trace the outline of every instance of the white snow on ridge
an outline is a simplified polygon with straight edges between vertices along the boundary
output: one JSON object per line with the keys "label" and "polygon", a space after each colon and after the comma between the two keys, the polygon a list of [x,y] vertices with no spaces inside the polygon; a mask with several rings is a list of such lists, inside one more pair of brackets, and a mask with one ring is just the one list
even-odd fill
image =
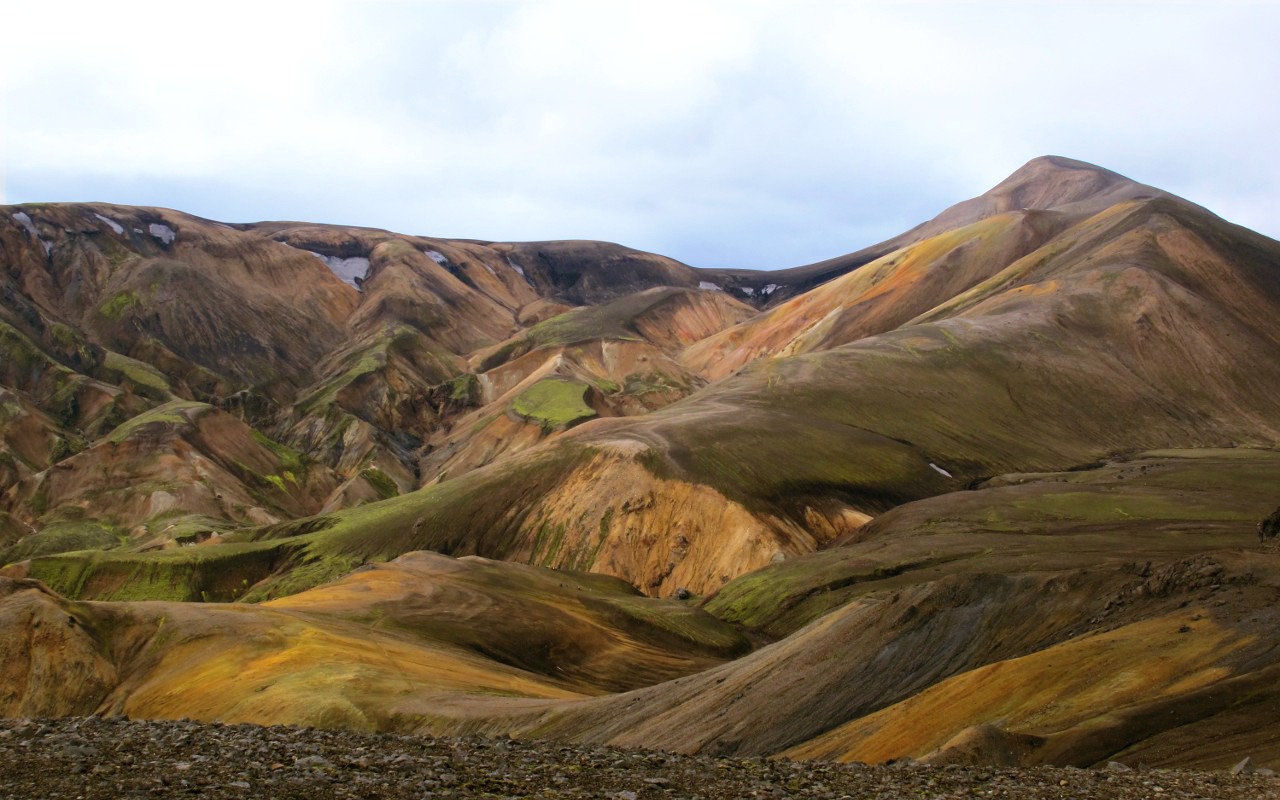
{"label": "white snow on ridge", "polygon": [[330,256],[304,248],[294,246],[287,242],[276,240],[281,244],[308,253],[321,261],[338,277],[344,282],[358,289],[362,289],[357,280],[363,281],[367,276],[370,263],[369,259],[364,257],[343,258]]}
{"label": "white snow on ridge", "polygon": [[370,262],[368,258],[360,257],[347,258],[331,257],[316,253],[312,253],[323,261],[337,277],[353,287],[360,288],[357,279],[363,281],[369,270]]}
{"label": "white snow on ridge", "polygon": [[424,249],[422,252],[438,264],[443,265],[447,265],[449,262],[447,257],[443,254],[437,251],[429,249]]}
{"label": "white snow on ridge", "polygon": [[935,464],[930,461],[929,466],[937,472],[947,478],[952,478],[953,476],[951,473]]}
{"label": "white snow on ridge", "polygon": [[778,284],[769,283],[761,289],[761,294],[766,295],[770,295],[779,288],[780,288]]}
{"label": "white snow on ridge", "polygon": [[175,231],[166,225],[158,223],[151,223],[148,227],[149,234],[165,245],[170,245],[175,240],[177,235]]}
{"label": "white snow on ridge", "polygon": [[125,230],[123,226],[122,226],[114,220],[101,214],[95,213],[94,216],[108,226],[112,231],[118,235],[123,235]]}
{"label": "white snow on ridge", "polygon": [[739,291],[748,296],[754,296],[755,292],[754,288],[750,287],[739,287]]}
{"label": "white snow on ridge", "polygon": [[29,216],[24,212],[14,212],[11,216],[15,220],[22,225],[29,235],[41,244],[47,257],[51,254],[52,247],[52,243],[46,240],[41,237],[38,230]]}
{"label": "white snow on ridge", "polygon": [[22,225],[27,232],[34,238],[39,239],[40,235],[38,230],[29,216],[24,212],[19,211],[12,214],[12,218]]}
{"label": "white snow on ridge", "polygon": [[705,281],[699,281],[698,288],[702,290],[723,291],[722,287],[713,282]]}

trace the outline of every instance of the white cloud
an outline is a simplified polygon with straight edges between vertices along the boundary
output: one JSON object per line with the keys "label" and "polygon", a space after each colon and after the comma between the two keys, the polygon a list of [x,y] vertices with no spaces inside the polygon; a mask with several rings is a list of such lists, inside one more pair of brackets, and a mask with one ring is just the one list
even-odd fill
{"label": "white cloud", "polygon": [[1030,157],[1051,152],[1089,160],[1176,192],[1273,235],[1280,234],[1280,162],[1271,151],[1280,109],[1269,101],[1279,66],[1280,9],[1250,4],[863,4],[755,2],[359,2],[295,3],[41,3],[7,9],[7,27],[32,34],[10,37],[0,76],[5,105],[0,140],[11,200],[98,199],[168,205],[227,220],[312,217],[432,234],[496,238],[604,237],[708,265],[785,266],[851,251],[896,232],[993,184]]}

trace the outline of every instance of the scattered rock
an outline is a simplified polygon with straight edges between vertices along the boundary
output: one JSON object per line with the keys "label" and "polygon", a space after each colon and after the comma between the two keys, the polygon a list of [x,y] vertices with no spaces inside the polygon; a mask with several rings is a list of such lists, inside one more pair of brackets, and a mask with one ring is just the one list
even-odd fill
{"label": "scattered rock", "polygon": [[[529,740],[448,738],[294,728],[99,719],[40,721],[0,720],[0,796],[104,800],[125,797],[185,798],[195,796],[216,800],[256,796],[305,800],[368,797],[401,799],[535,796],[544,800],[591,797],[633,800],[680,797],[716,800],[750,797],[870,798],[983,796],[1125,800],[1158,797],[1174,800],[1241,800],[1280,796],[1280,780],[1246,760],[1231,775],[1162,770],[1142,772],[1111,761],[1105,770],[1042,767],[1018,769],[952,763],[939,767],[903,758],[890,765],[840,764],[707,755],[691,756]],[[92,749],[97,754],[88,762],[69,747]]]}
{"label": "scattered rock", "polygon": [[1266,518],[1257,524],[1257,530],[1260,543],[1265,543],[1269,540],[1276,539],[1280,532],[1280,508],[1278,508]]}

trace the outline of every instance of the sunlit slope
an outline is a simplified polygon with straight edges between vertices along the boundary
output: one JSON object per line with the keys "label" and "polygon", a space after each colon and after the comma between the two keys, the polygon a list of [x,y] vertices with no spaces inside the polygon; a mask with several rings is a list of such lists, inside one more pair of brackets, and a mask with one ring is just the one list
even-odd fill
{"label": "sunlit slope", "polygon": [[0,383],[50,419],[40,434],[31,429],[37,419],[25,413],[20,457],[0,456],[0,489],[75,452],[132,416],[173,399],[207,403],[232,413],[282,445],[339,472],[344,484],[330,503],[339,508],[372,499],[362,487],[344,483],[373,468],[384,495],[414,489],[424,481],[419,460],[429,439],[475,405],[464,388],[476,382],[467,357],[576,305],[602,302],[655,287],[698,285],[693,269],[663,257],[599,242],[489,243],[435,239],[371,229],[299,223],[225,224],[165,209],[70,203],[8,206],[0,217],[0,280],[5,300],[0,312]]}
{"label": "sunlit slope", "polygon": [[420,470],[427,482],[442,481],[532,446],[551,435],[593,418],[640,415],[680,399],[706,383],[705,378],[682,365],[677,358],[686,346],[756,314],[752,308],[721,293],[668,287],[644,290],[592,306],[576,308],[543,321],[501,343],[477,352],[470,358],[467,408],[429,438]]}
{"label": "sunlit slope", "polygon": [[372,728],[413,728],[429,722],[442,702],[477,713],[498,709],[514,698],[563,698],[626,689],[676,677],[720,663],[747,647],[735,630],[694,607],[644,598],[623,583],[608,578],[416,553],[397,562],[353,574],[341,582],[260,607],[165,603],[69,603],[34,582],[0,579],[0,616],[6,621],[0,710],[9,715],[124,713],[132,716]]}
{"label": "sunlit slope", "polygon": [[1014,261],[1035,250],[1070,226],[1071,218],[1058,212],[1012,211],[940,233],[890,253],[737,326],[695,343],[681,356],[686,365],[715,379],[730,375],[756,359],[826,349],[900,327],[917,316],[987,280]]}
{"label": "sunlit slope", "polygon": [[[963,742],[998,726],[997,748],[982,748],[966,756],[986,762],[1087,764],[1130,756],[1172,764],[1217,766],[1277,748],[1261,720],[1275,701],[1276,654],[1268,630],[1276,621],[1280,576],[1273,552],[1258,549],[1255,522],[1274,505],[1280,459],[1274,451],[1226,450],[1153,453],[1087,471],[1010,477],[992,488],[948,494],[904,506],[871,525],[866,538],[740,577],[704,606],[712,613],[782,640],[696,677],[624,695],[496,719],[491,730],[702,752],[787,753],[877,761],[906,756],[965,760]],[[1213,734],[1199,739],[1182,733],[1184,728]]]}
{"label": "sunlit slope", "polygon": [[773,271],[734,270],[699,270],[706,280],[739,297],[748,298],[763,306],[774,306],[895,252],[938,235],[1005,214],[1053,210],[1060,216],[1080,220],[1122,201],[1170,196],[1158,189],[1137,182],[1099,166],[1060,156],[1042,156],[1029,161],[996,186],[979,196],[953,205],[932,219],[885,241],[853,252],[808,265]]}
{"label": "sunlit slope", "polygon": [[341,554],[348,565],[422,548],[605,571],[663,597],[682,587],[705,594],[757,566],[814,550],[853,532],[868,518],[902,503],[966,486],[975,480],[999,473],[1066,469],[1120,452],[1163,447],[1270,446],[1280,440],[1280,343],[1271,321],[1280,308],[1280,246],[1175,200],[1157,199],[1120,204],[1085,220],[968,291],[892,331],[792,357],[759,360],[740,373],[642,417],[586,421],[553,443],[370,512],[341,517],[307,546],[316,558]]}

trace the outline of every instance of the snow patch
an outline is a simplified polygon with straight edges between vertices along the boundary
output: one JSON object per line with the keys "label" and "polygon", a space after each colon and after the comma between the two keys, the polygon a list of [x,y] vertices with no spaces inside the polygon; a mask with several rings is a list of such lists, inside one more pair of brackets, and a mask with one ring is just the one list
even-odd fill
{"label": "snow patch", "polygon": [[104,215],[95,213],[94,216],[108,226],[112,231],[118,235],[123,235],[125,230],[124,227],[112,219]]}
{"label": "snow patch", "polygon": [[11,215],[27,232],[30,236],[38,241],[42,246],[47,257],[51,254],[52,246],[52,242],[46,240],[41,237],[38,230],[29,216],[24,212],[16,212]]}
{"label": "snow patch", "polygon": [[944,477],[949,478],[953,477],[951,473],[935,464],[930,461],[929,466]]}
{"label": "snow patch", "polygon": [[443,254],[437,251],[429,249],[424,249],[422,252],[438,264],[443,265],[447,265],[449,262],[447,257]]}
{"label": "snow patch", "polygon": [[750,287],[739,287],[739,291],[748,296],[754,296],[755,292],[754,288]]}
{"label": "snow patch", "polygon": [[165,245],[170,245],[175,240],[177,235],[175,231],[166,225],[158,223],[151,223],[148,227],[149,234]]}
{"label": "snow patch", "polygon": [[321,253],[292,245],[287,242],[276,240],[282,245],[308,253],[321,261],[338,277],[344,282],[360,290],[362,286],[357,281],[362,281],[366,278],[370,263],[369,259],[363,257],[343,258],[325,255]]}
{"label": "snow patch", "polygon": [[30,217],[24,212],[15,212],[10,216],[26,229],[27,232],[34,238],[39,238],[39,233]]}
{"label": "snow patch", "polygon": [[761,295],[770,295],[780,287],[776,284],[771,283],[764,286],[761,290]]}
{"label": "snow patch", "polygon": [[722,287],[713,282],[705,281],[699,281],[698,288],[702,290],[723,291]]}
{"label": "snow patch", "polygon": [[357,280],[364,281],[370,265],[369,259],[362,257],[344,258],[326,256],[309,250],[326,264],[332,272],[344,282],[356,288],[361,288]]}
{"label": "snow patch", "polygon": [[509,255],[506,259],[507,264],[519,275],[523,278],[528,285],[532,287],[536,284],[527,276],[524,269],[518,264],[513,261]]}

